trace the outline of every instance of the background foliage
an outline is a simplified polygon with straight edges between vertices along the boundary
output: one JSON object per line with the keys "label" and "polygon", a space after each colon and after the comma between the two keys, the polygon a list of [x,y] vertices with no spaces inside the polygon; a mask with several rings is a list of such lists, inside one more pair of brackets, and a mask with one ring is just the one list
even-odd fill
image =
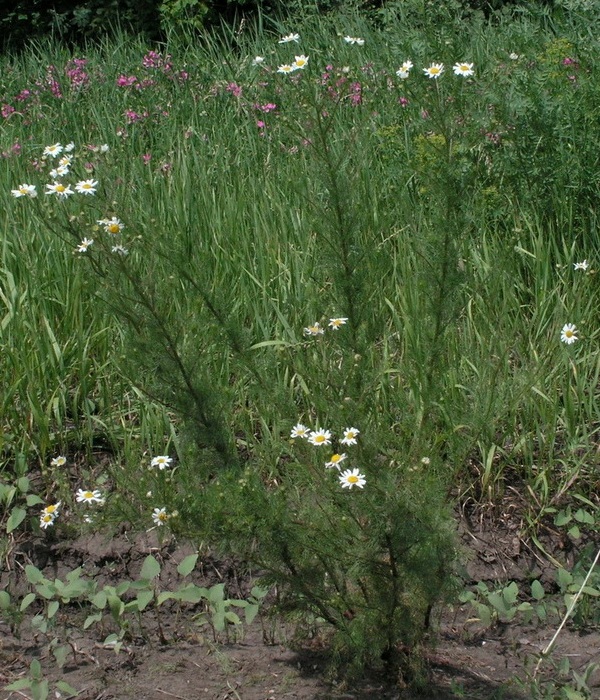
{"label": "background foliage", "polygon": [[[251,19],[259,14],[273,18],[298,17],[335,11],[360,11],[366,14],[401,4],[416,24],[421,24],[426,16],[436,15],[442,23],[453,17],[465,19],[475,10],[489,13],[519,4],[519,0],[443,0],[439,2],[424,0],[404,0],[400,3],[375,0],[313,0],[306,2],[298,0],[147,0],[87,0],[73,3],[66,0],[18,0],[0,11],[0,49],[24,47],[30,40],[50,36],[62,39],[70,43],[98,40],[118,27],[151,40],[163,40],[168,32],[177,28],[200,30],[205,27],[223,22],[232,25],[244,18]],[[592,6],[595,0],[561,0],[560,4],[570,8]],[[546,0],[535,0],[542,8],[549,4]]]}

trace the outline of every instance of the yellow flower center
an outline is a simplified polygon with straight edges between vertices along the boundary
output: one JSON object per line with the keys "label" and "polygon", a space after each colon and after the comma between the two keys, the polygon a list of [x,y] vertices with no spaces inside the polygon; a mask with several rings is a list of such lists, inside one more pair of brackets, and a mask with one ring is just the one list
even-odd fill
{"label": "yellow flower center", "polygon": [[159,513],[157,516],[160,521],[163,522],[167,520],[168,518],[167,514],[165,513]]}
{"label": "yellow flower center", "polygon": [[119,224],[113,223],[109,224],[107,229],[109,233],[114,234],[115,234],[119,233],[121,229],[120,228]]}
{"label": "yellow flower center", "polygon": [[94,498],[94,496],[93,492],[87,491],[83,494],[86,499],[90,500]]}
{"label": "yellow flower center", "polygon": [[342,458],[340,454],[333,454],[330,461],[334,463],[335,463],[341,460]]}
{"label": "yellow flower center", "polygon": [[565,336],[569,338],[573,337],[574,336],[574,332],[570,330],[566,330],[568,331],[565,331]]}
{"label": "yellow flower center", "polygon": [[353,484],[358,482],[359,480],[359,478],[358,477],[354,475],[351,475],[347,477],[347,480],[348,482]]}
{"label": "yellow flower center", "polygon": [[325,441],[325,437],[322,435],[318,435],[316,436],[315,437],[315,442],[323,442]]}
{"label": "yellow flower center", "polygon": [[60,184],[56,186],[56,191],[61,193],[65,191],[66,189],[66,187],[64,185]]}

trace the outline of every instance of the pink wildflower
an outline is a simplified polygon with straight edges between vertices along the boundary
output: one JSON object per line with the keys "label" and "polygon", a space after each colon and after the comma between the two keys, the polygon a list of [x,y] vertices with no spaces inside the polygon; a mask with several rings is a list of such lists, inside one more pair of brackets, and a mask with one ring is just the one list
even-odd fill
{"label": "pink wildflower", "polygon": [[356,106],[362,103],[362,88],[360,82],[355,82],[351,84],[350,89],[349,98],[352,104]]}
{"label": "pink wildflower", "polygon": [[137,82],[137,77],[133,75],[129,76],[123,74],[118,77],[116,81],[116,85],[120,87],[129,87],[135,85]]}
{"label": "pink wildflower", "polygon": [[240,97],[242,93],[242,87],[238,85],[234,82],[232,82],[227,85],[226,90],[232,94],[236,97]]}

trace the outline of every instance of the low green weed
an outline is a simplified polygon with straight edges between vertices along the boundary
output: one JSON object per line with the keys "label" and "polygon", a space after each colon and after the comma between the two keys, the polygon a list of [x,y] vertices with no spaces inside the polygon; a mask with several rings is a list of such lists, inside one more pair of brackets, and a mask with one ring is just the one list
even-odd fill
{"label": "low green weed", "polygon": [[23,522],[27,515],[28,508],[43,504],[43,501],[37,494],[30,492],[31,483],[29,478],[22,476],[13,483],[6,483],[0,480],[0,508],[1,517],[0,522],[4,527],[6,534],[9,535],[15,531]]}
{"label": "low green weed", "polygon": [[[25,566],[25,574],[32,590],[20,599],[13,599],[8,591],[0,591],[0,614],[12,622],[13,630],[17,633],[32,605],[37,610],[30,620],[32,633],[46,640],[47,649],[59,669],[63,667],[70,652],[77,659],[78,650],[71,640],[73,632],[79,628],[78,617],[73,611],[74,605],[83,610],[92,609],[80,626],[85,631],[98,623],[103,630],[109,621],[118,630],[105,636],[102,644],[118,653],[137,631],[146,638],[144,614],[153,613],[157,626],[158,639],[162,644],[167,642],[161,623],[160,608],[170,600],[179,606],[202,607],[203,611],[192,614],[191,618],[198,627],[209,626],[214,641],[218,641],[223,632],[229,641],[232,630],[236,640],[242,637],[244,625],[252,624],[259,612],[260,605],[269,590],[255,585],[247,599],[231,599],[225,595],[225,585],[220,583],[208,588],[184,580],[194,571],[199,554],[185,556],[177,567],[177,572],[183,581],[174,589],[163,590],[158,581],[162,567],[154,556],[148,555],[143,562],[138,579],[131,581],[124,581],[114,586],[106,584],[99,588],[98,582],[84,577],[82,567],[69,572],[64,579],[47,579],[39,569],[31,565]],[[43,678],[41,666],[38,662],[31,665],[29,676],[6,686],[7,690],[29,689],[35,697],[45,700],[49,692],[49,682]],[[62,692],[77,693],[61,680],[55,686]],[[243,620],[235,611],[243,611]]]}

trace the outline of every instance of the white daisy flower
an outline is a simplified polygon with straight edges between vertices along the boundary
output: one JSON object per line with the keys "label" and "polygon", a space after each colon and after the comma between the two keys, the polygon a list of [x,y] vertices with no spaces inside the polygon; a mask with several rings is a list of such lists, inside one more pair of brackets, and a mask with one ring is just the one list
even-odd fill
{"label": "white daisy flower", "polygon": [[75,186],[75,189],[78,193],[86,195],[93,195],[96,193],[96,189],[98,181],[91,179],[79,181]]}
{"label": "white daisy flower", "polygon": [[344,453],[341,454],[335,453],[330,458],[328,462],[326,462],[325,467],[329,469],[330,468],[336,468],[340,469],[340,465],[348,456]]}
{"label": "white daisy flower", "polygon": [[343,432],[344,437],[340,441],[341,444],[349,445],[353,445],[357,444],[357,437],[360,433],[360,431],[353,427],[345,428]]}
{"label": "white daisy flower", "polygon": [[344,36],[344,41],[349,44],[353,45],[355,44],[360,46],[364,45],[365,41],[364,39],[358,37]]}
{"label": "white daisy flower", "polygon": [[96,222],[100,225],[104,227],[105,232],[115,235],[119,233],[123,230],[125,226],[121,220],[115,216],[110,219],[103,219]]}
{"label": "white daisy flower", "polygon": [[162,526],[166,523],[170,516],[166,513],[166,508],[154,508],[152,515],[152,519],[154,523],[158,526]]}
{"label": "white daisy flower", "polygon": [[163,470],[168,467],[170,467],[172,462],[172,458],[168,456],[155,456],[151,461],[151,466],[160,469],[158,470]]}
{"label": "white daisy flower", "polygon": [[84,238],[81,242],[76,248],[76,252],[83,253],[87,252],[88,248],[94,243],[93,239]]}
{"label": "white daisy flower", "polygon": [[101,153],[105,153],[109,151],[109,145],[105,143],[106,144],[102,144],[99,148],[99,150]]}
{"label": "white daisy flower", "polygon": [[345,317],[339,317],[337,318],[331,318],[329,321],[328,326],[332,328],[334,330],[338,330],[341,326],[346,324],[349,318]]}
{"label": "white daisy flower", "polygon": [[45,147],[43,153],[44,156],[56,157],[63,151],[63,147],[60,143],[56,143],[56,144]]}
{"label": "white daisy flower", "polygon": [[567,344],[571,344],[575,343],[578,339],[577,335],[578,331],[575,325],[570,323],[566,323],[563,327],[561,331],[561,341]]}
{"label": "white daisy flower", "polygon": [[27,184],[21,184],[17,189],[11,190],[12,196],[17,198],[25,196],[32,198],[37,196],[36,186]]}
{"label": "white daisy flower", "polygon": [[343,472],[339,475],[339,479],[342,486],[342,488],[346,488],[350,489],[356,486],[362,489],[366,483],[365,475],[359,473],[359,469],[357,468],[352,470],[349,469]]}
{"label": "white daisy flower", "polygon": [[58,511],[61,505],[61,501],[57,502],[57,503],[46,506],[42,511],[42,515],[49,515],[53,518],[56,518],[58,515]]}
{"label": "white daisy flower", "polygon": [[54,522],[56,518],[54,515],[47,513],[42,513],[40,516],[40,526],[43,530],[54,525]]}
{"label": "white daisy flower", "polygon": [[299,34],[295,33],[289,33],[291,34],[285,36],[280,39],[278,43],[281,44],[293,42],[298,42],[300,38]]}
{"label": "white daisy flower", "polygon": [[314,324],[304,328],[304,334],[308,336],[316,336],[324,334],[324,330],[317,321]]}
{"label": "white daisy flower", "polygon": [[60,467],[65,465],[67,461],[66,457],[61,455],[56,457],[51,460],[50,465],[53,467]]}
{"label": "white daisy flower", "polygon": [[310,432],[309,428],[301,424],[296,424],[292,429],[290,434],[291,438],[301,438],[308,439]]}
{"label": "white daisy flower", "polygon": [[49,174],[52,179],[56,180],[69,174],[69,166],[63,165],[51,170]]}
{"label": "white daisy flower", "polygon": [[293,66],[289,64],[283,64],[278,67],[278,73],[283,73],[285,74],[293,72],[295,70]]}
{"label": "white daisy flower", "polygon": [[79,489],[76,494],[76,501],[83,503],[91,504],[95,503],[102,504],[104,503],[104,499],[101,494],[100,490],[89,490]]}
{"label": "white daisy flower", "polygon": [[309,59],[307,56],[303,55],[298,55],[300,56],[295,56],[295,59],[292,65],[295,70],[302,69],[308,64]]}
{"label": "white daisy flower", "polygon": [[586,271],[588,269],[589,265],[587,260],[583,260],[582,262],[577,262],[572,265],[574,265],[574,269],[575,271],[580,270]]}
{"label": "white daisy flower", "polygon": [[46,185],[46,194],[55,194],[58,198],[62,199],[66,199],[70,195],[74,194],[73,190],[71,189],[71,185],[65,185],[58,182],[54,182],[54,183]]}
{"label": "white daisy flower", "polygon": [[116,245],[111,248],[111,253],[116,253],[122,256],[125,256],[129,254],[129,250],[123,246],[121,245]]}
{"label": "white daisy flower", "polygon": [[307,440],[312,444],[316,446],[327,445],[331,444],[331,432],[323,429],[319,429],[319,430],[311,432]]}
{"label": "white daisy flower", "polygon": [[473,67],[473,63],[460,62],[453,65],[453,71],[455,75],[459,76],[468,77],[473,75],[474,73]]}
{"label": "white daisy flower", "polygon": [[423,69],[424,72],[429,78],[436,79],[443,73],[444,69],[444,65],[441,63],[433,63],[427,68]]}
{"label": "white daisy flower", "polygon": [[252,64],[254,66],[260,65],[264,62],[265,58],[262,56],[257,56],[253,59]]}
{"label": "white daisy flower", "polygon": [[72,142],[71,142],[64,147],[64,151],[68,153],[71,152],[75,148],[75,144]]}

